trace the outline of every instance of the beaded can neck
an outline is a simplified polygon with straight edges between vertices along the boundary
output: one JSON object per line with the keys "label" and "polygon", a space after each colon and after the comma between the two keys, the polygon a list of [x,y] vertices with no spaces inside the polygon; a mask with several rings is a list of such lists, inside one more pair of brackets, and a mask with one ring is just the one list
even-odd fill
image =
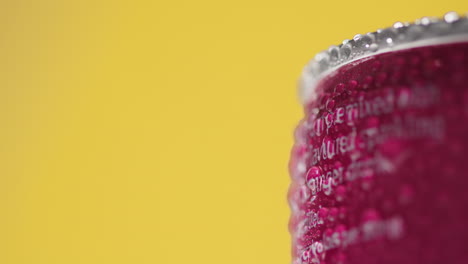
{"label": "beaded can neck", "polygon": [[352,62],[369,56],[392,51],[416,47],[447,43],[451,43],[468,41],[468,16],[460,16],[454,12],[448,12],[442,19],[431,17],[424,17],[412,23],[407,23],[397,22],[391,27],[380,29],[375,32],[364,34],[359,34],[350,40],[345,40],[339,45],[330,47],[326,50],[319,53],[308,64],[304,69],[299,84],[299,97],[302,103],[306,104],[316,98],[314,87],[321,78],[337,68]]}

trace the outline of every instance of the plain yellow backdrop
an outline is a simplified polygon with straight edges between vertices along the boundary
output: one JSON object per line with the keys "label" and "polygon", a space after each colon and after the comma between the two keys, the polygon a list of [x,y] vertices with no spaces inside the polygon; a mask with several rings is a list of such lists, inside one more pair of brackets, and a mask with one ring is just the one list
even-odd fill
{"label": "plain yellow backdrop", "polygon": [[286,198],[289,181],[287,168],[293,128],[303,114],[296,97],[295,84],[303,65],[317,52],[346,38],[390,25],[397,20],[413,20],[424,15],[441,15],[450,10],[468,12],[468,2],[462,0],[326,1],[305,0],[297,1],[245,0],[229,1],[211,0],[189,1],[43,1],[15,0],[0,3],[0,264],[91,264],[95,263],[214,264],[284,264],[290,262],[290,241],[287,229],[289,211]]}

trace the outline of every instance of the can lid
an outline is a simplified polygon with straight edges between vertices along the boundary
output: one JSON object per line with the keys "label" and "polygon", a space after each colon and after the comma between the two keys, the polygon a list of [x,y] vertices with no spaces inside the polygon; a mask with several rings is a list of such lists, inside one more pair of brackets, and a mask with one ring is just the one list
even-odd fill
{"label": "can lid", "polygon": [[412,23],[402,22],[396,22],[390,27],[365,34],[360,34],[356,35],[350,40],[344,40],[341,45],[331,46],[327,49],[319,53],[304,67],[298,87],[299,98],[304,105],[316,98],[315,90],[315,86],[320,79],[328,73],[342,66],[367,56],[399,50],[423,46],[468,41],[468,15],[461,16],[455,12],[447,12],[442,19],[435,17],[424,17]]}

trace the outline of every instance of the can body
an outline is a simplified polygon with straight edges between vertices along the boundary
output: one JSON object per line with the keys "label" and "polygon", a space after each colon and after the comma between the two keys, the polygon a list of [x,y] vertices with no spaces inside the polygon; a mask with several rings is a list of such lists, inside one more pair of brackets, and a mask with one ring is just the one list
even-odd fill
{"label": "can body", "polygon": [[459,42],[417,47],[378,54],[354,61],[342,66],[326,76],[317,83],[315,89],[317,97],[305,105],[305,117],[296,130],[296,143],[293,149],[290,165],[292,181],[289,194],[289,199],[292,212],[290,227],[293,243],[293,263],[401,263],[468,263],[468,156],[468,42]]}

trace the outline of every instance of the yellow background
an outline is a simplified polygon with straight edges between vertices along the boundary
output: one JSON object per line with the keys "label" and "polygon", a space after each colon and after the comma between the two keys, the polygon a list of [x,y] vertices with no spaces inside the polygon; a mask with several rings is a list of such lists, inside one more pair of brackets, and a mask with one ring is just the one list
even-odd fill
{"label": "yellow background", "polygon": [[285,198],[289,182],[287,168],[293,128],[303,114],[296,99],[295,84],[303,65],[317,52],[346,38],[390,25],[397,20],[411,20],[426,15],[441,15],[447,11],[468,11],[468,2],[461,0],[419,1],[321,1],[223,0],[177,1],[40,1],[17,0],[0,3],[0,263],[5,264],[84,264],[101,263],[210,264],[289,263],[290,241],[287,229],[289,210]]}

